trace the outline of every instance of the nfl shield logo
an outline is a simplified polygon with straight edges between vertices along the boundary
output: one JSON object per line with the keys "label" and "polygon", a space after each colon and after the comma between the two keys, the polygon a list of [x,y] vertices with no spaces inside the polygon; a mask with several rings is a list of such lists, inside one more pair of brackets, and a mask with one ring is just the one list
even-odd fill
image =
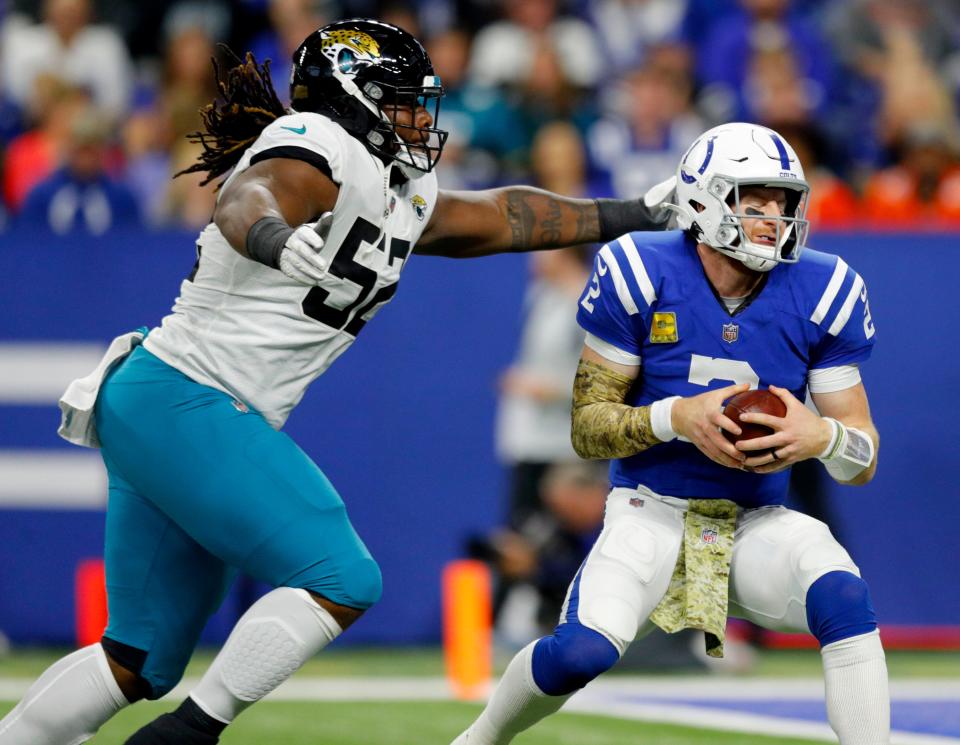
{"label": "nfl shield logo", "polygon": [[725,342],[730,343],[737,341],[739,334],[739,326],[733,322],[729,324],[723,324],[722,329],[722,338]]}
{"label": "nfl shield logo", "polygon": [[716,530],[706,528],[702,530],[701,538],[703,543],[710,544],[714,544],[717,542],[718,534]]}

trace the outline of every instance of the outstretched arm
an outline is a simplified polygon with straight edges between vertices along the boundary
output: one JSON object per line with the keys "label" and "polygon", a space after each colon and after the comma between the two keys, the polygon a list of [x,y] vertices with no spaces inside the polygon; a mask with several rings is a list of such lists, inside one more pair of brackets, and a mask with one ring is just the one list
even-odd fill
{"label": "outstretched arm", "polygon": [[656,203],[649,207],[643,200],[575,199],[527,186],[517,186],[483,191],[467,192],[441,191],[430,222],[414,249],[416,253],[457,258],[469,258],[499,253],[547,249],[609,240],[634,230],[655,230],[665,228],[668,216]]}

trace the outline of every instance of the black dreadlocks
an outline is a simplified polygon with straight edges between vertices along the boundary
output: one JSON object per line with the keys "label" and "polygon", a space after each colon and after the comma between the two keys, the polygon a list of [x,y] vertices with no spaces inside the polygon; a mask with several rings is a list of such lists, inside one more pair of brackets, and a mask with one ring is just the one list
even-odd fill
{"label": "black dreadlocks", "polygon": [[205,185],[228,171],[238,163],[247,147],[253,143],[265,127],[286,112],[273,87],[270,72],[270,59],[260,65],[249,51],[243,60],[222,44],[221,47],[236,63],[224,72],[214,57],[213,62],[219,96],[200,111],[205,131],[198,131],[188,135],[189,141],[201,144],[204,150],[196,163],[179,172],[174,176],[205,171],[208,175],[200,184]]}

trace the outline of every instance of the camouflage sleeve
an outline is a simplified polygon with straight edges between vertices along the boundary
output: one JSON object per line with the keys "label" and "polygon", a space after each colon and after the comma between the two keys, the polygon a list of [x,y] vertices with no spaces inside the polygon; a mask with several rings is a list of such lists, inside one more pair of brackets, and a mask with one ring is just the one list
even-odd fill
{"label": "camouflage sleeve", "polygon": [[631,378],[590,361],[581,360],[574,381],[571,436],[574,449],[580,457],[602,459],[626,457],[642,451],[660,442],[653,434],[650,418],[650,406],[633,407],[623,403],[633,382]]}

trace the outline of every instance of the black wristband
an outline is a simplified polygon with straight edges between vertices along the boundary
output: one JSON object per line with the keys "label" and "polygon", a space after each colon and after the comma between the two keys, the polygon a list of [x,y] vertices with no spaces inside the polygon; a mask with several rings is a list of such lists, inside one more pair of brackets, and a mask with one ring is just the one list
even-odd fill
{"label": "black wristband", "polygon": [[607,242],[627,233],[640,230],[654,230],[663,229],[669,215],[664,215],[662,219],[656,219],[651,211],[644,203],[642,199],[629,200],[607,199],[594,199],[598,207],[600,234],[600,242]]}
{"label": "black wristband", "polygon": [[280,254],[289,238],[294,231],[283,219],[271,216],[262,218],[253,224],[247,234],[245,244],[246,252],[250,258],[272,268],[279,269]]}

